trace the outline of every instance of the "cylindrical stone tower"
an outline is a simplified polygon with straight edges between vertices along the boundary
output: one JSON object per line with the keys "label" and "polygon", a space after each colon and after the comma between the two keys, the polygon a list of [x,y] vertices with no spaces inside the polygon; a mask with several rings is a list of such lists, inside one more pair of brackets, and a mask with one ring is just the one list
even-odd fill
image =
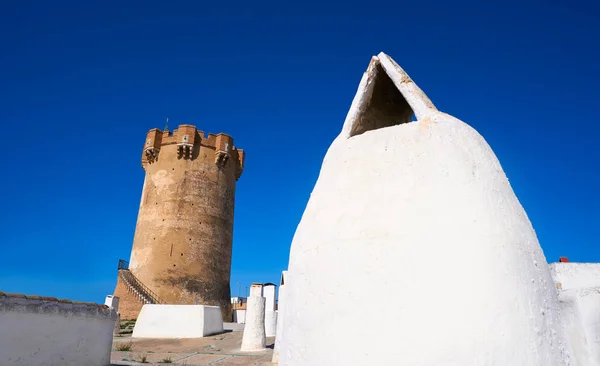
{"label": "cylindrical stone tower", "polygon": [[[146,172],[129,266],[130,280],[120,274],[115,295],[126,290],[131,293],[135,286],[143,287],[162,303],[171,304],[199,304],[221,306],[224,320],[231,321],[230,278],[235,185],[243,170],[244,152],[234,147],[232,137],[222,134],[206,136],[193,125],[181,125],[174,131],[153,129],[148,132],[142,158],[142,165]],[[122,308],[141,309],[142,304],[131,304]],[[122,300],[137,301],[134,297],[120,295]],[[136,318],[136,314],[125,317]]]}

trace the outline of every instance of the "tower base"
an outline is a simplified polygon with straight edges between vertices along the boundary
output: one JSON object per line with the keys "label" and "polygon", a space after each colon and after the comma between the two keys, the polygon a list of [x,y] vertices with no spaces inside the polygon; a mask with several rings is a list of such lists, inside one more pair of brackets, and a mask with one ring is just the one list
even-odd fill
{"label": "tower base", "polygon": [[144,303],[122,279],[122,278],[118,275],[117,284],[113,295],[120,298],[119,305],[119,310],[120,316],[122,320],[130,320],[137,319],[138,315],[143,307]]}

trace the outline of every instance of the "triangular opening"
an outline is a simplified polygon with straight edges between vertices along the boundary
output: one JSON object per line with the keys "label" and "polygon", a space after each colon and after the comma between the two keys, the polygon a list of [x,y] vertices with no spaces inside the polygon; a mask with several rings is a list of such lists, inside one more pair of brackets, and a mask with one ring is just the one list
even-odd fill
{"label": "triangular opening", "polygon": [[372,90],[370,98],[358,114],[352,126],[349,137],[359,135],[371,130],[379,129],[410,122],[413,118],[414,113],[411,107],[382,67],[379,62],[375,66],[373,78],[373,84],[367,87]]}

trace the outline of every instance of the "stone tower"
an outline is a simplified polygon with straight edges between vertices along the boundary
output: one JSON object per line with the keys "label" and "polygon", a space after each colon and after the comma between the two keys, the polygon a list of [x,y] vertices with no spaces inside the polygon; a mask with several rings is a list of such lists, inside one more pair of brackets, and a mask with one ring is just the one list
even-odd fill
{"label": "stone tower", "polygon": [[174,131],[153,129],[148,132],[142,155],[142,165],[146,172],[130,261],[128,267],[121,260],[115,295],[121,298],[121,315],[123,319],[135,319],[144,303],[187,304],[217,305],[221,307],[224,320],[231,321],[230,278],[235,185],[243,170],[244,152],[234,147],[232,137],[222,133],[206,135],[191,125],[181,125]]}

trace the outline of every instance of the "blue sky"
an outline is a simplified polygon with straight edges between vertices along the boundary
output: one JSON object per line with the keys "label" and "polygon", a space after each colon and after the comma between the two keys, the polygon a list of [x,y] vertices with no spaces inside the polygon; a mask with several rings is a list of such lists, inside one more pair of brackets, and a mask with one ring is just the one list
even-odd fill
{"label": "blue sky", "polygon": [[599,228],[600,221],[598,123],[600,32],[599,6],[591,2],[509,1],[497,2],[425,1],[400,4],[347,2],[343,5],[305,2],[298,4],[273,3],[141,2],[5,2],[0,9],[0,121],[3,132],[0,219],[0,290],[100,302],[115,289],[117,259],[129,258],[144,175],[139,159],[146,131],[154,127],[162,128],[168,115],[171,127],[188,122],[205,131],[233,135],[236,145],[247,152],[245,171],[237,186],[232,273],[232,296],[253,281],[278,282],[280,271],[287,266],[290,242],[317,177],[325,151],[340,129],[359,81],[372,55],[384,51],[392,56],[427,93],[439,109],[460,118],[478,130],[495,151],[532,222],[549,262],[564,254],[574,261],[600,261]]}

